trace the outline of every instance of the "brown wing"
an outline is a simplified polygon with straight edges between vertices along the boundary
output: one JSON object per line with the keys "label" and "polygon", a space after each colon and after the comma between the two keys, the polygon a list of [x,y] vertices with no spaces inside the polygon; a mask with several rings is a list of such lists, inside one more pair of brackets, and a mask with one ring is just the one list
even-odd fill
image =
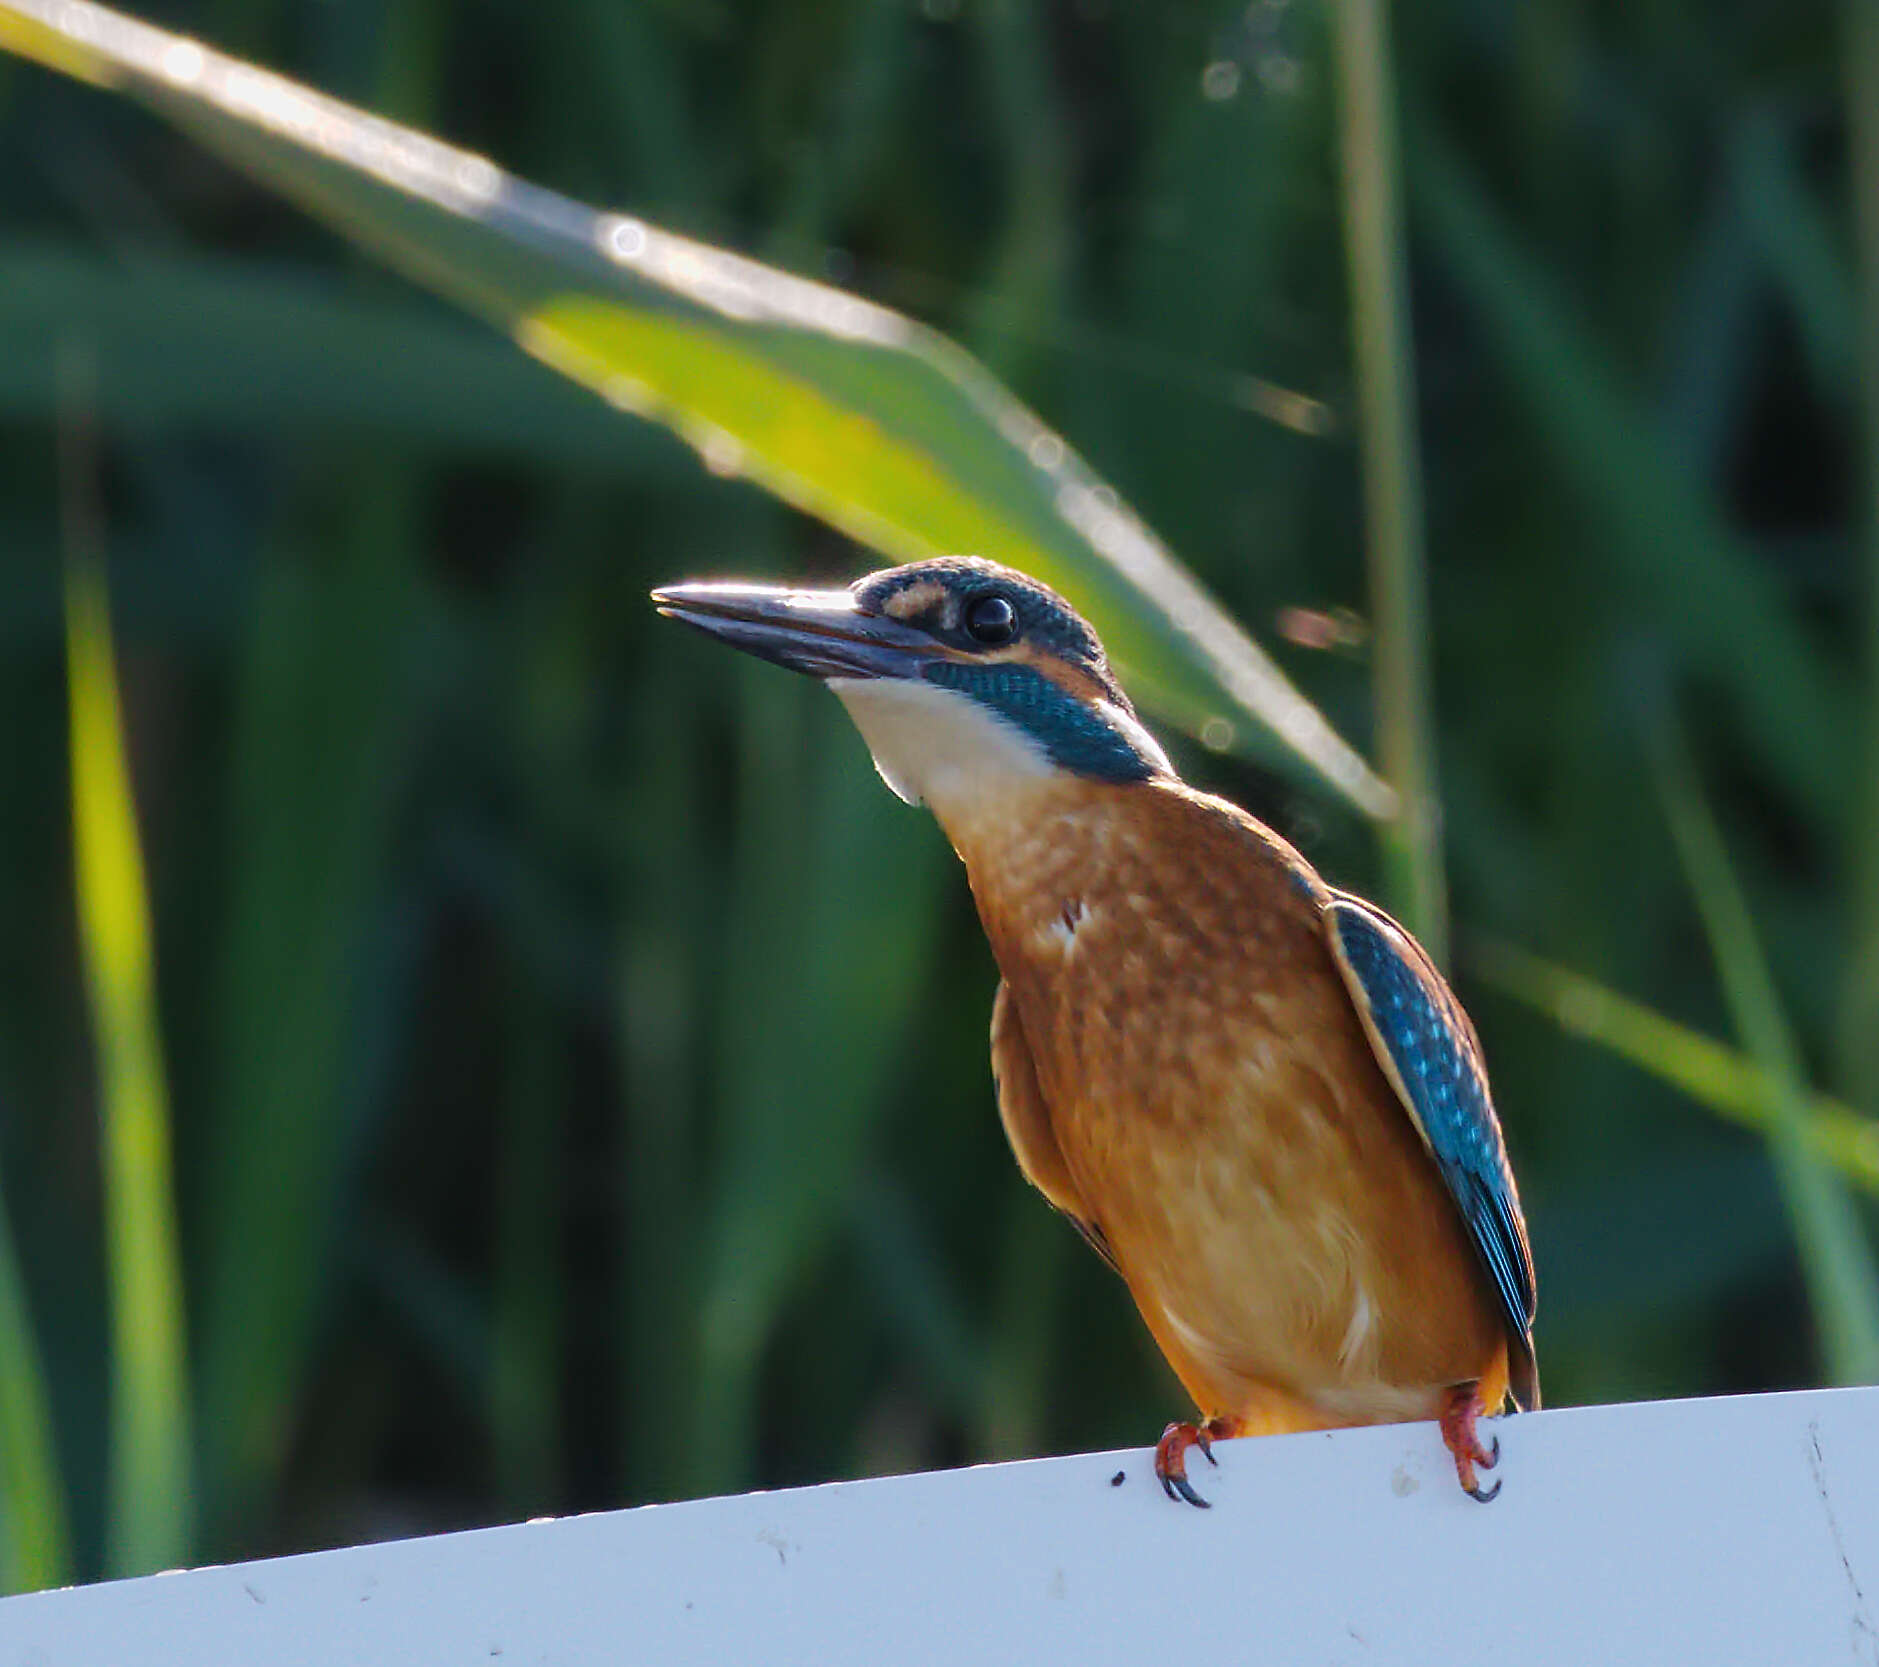
{"label": "brown wing", "polygon": [[1001,980],[994,1001],[991,1024],[991,1061],[1001,1120],[1022,1174],[1054,1207],[1069,1218],[1096,1252],[1114,1269],[1116,1262],[1099,1225],[1087,1210],[1068,1171],[1051,1124],[1019,1013],[1006,984]]}

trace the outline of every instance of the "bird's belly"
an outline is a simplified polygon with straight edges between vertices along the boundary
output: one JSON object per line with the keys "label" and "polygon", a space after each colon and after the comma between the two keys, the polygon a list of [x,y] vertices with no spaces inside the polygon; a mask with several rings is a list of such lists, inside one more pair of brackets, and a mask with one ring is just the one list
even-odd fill
{"label": "bird's belly", "polygon": [[1156,1339],[1203,1411],[1247,1414],[1279,1400],[1302,1404],[1285,1424],[1387,1421],[1433,1415],[1447,1385],[1491,1374],[1502,1339],[1457,1213],[1412,1126],[1367,1055],[1352,1054],[1337,1073],[1324,1070],[1322,1032],[1308,1058],[1276,1038],[1214,1068],[1198,1057],[1186,1082],[1170,1081],[1162,1109],[1087,1101],[1059,1127],[1065,1156]]}

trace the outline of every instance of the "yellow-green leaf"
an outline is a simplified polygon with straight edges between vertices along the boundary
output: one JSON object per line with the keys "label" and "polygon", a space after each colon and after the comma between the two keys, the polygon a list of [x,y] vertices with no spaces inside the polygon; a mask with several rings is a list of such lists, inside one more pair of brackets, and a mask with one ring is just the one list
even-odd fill
{"label": "yellow-green leaf", "polygon": [[[1143,701],[1199,735],[1311,771],[1368,815],[1393,814],[1393,792],[1071,448],[954,344],[904,317],[856,297],[620,215],[603,214],[510,176],[489,162],[112,11],[77,0],[0,0],[0,45],[87,79],[121,89],[407,272],[511,332],[524,347],[621,406],[669,424],[695,444],[709,467],[744,473],[896,560],[965,550],[1003,557],[1066,591],[1088,612]],[[634,553],[658,577],[691,576],[701,553],[651,559]],[[704,552],[706,564],[735,572],[739,551]]]}

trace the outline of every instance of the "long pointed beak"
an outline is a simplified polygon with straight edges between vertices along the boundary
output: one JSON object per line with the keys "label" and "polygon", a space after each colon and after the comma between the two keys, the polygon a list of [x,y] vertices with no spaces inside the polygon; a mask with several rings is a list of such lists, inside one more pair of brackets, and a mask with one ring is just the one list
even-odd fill
{"label": "long pointed beak", "polygon": [[660,613],[764,659],[819,678],[912,678],[940,651],[930,635],[888,617],[861,613],[847,590],[805,591],[776,586],[716,582],[675,584],[655,590],[650,596]]}

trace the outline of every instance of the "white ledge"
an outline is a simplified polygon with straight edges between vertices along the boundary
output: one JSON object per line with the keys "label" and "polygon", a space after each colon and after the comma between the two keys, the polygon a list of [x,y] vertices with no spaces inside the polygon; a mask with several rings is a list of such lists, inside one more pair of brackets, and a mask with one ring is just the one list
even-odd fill
{"label": "white ledge", "polygon": [[555,1663],[562,1667],[769,1663],[898,1667],[929,1663],[1519,1663],[1521,1667],[1646,1663],[1879,1663],[1879,1388],[1566,1410],[1501,1421],[1503,1495],[1487,1507],[1464,1498],[1432,1424],[1222,1443],[1218,1470],[1197,1461],[1196,1480],[1215,1508],[1202,1512],[1162,1497],[1143,1451],[1081,1456],[637,1509],[233,1565],[0,1601],[0,1667],[329,1667],[333,1664]]}

